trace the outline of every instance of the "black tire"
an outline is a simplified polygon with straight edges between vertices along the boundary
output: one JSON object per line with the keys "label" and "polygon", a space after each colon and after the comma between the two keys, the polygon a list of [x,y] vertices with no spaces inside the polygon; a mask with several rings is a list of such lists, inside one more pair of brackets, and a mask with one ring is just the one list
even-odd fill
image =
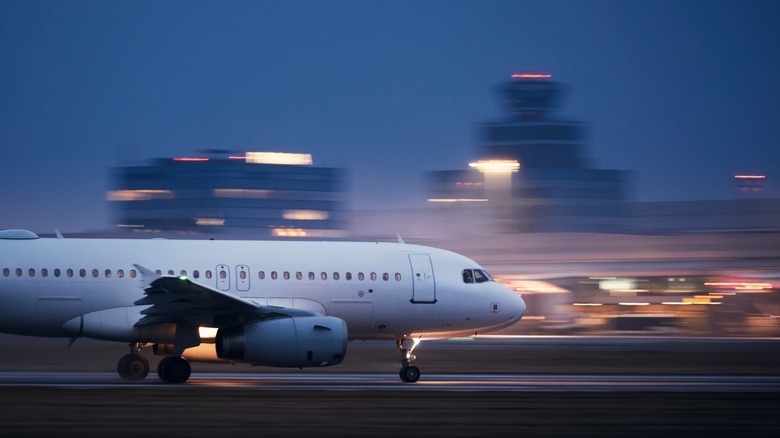
{"label": "black tire", "polygon": [[160,379],[168,383],[174,383],[176,384],[185,382],[189,379],[191,372],[191,368],[188,362],[184,358],[173,356],[163,358],[158,366],[158,375]]}
{"label": "black tire", "polygon": [[146,378],[149,372],[149,364],[147,359],[143,356],[139,354],[128,354],[119,359],[117,366],[117,371],[121,378],[133,381],[142,380]]}
{"label": "black tire", "polygon": [[409,383],[414,383],[418,381],[421,374],[419,368],[415,366],[405,366],[400,369],[399,375],[402,381]]}

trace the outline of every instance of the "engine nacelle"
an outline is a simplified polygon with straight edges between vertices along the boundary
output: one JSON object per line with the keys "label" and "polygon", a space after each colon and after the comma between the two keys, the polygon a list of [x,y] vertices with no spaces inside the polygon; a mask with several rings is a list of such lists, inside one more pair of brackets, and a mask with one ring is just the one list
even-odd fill
{"label": "engine nacelle", "polygon": [[248,324],[220,328],[216,337],[216,355],[221,359],[251,363],[256,365],[280,367],[313,367],[337,365],[344,359],[347,345],[347,329],[345,321],[336,317],[320,316],[308,316],[304,317],[285,317]]}

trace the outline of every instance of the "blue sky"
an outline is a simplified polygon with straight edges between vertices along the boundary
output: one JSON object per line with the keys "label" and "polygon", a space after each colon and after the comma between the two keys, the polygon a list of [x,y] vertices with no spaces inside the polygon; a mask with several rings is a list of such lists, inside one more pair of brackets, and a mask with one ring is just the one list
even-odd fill
{"label": "blue sky", "polygon": [[[269,150],[313,153],[316,165],[351,168],[352,208],[421,206],[421,171],[462,168],[477,155],[477,125],[502,117],[494,88],[517,71],[544,70],[569,87],[561,117],[589,123],[589,155],[598,167],[633,170],[632,195],[637,200],[729,199],[735,196],[731,177],[736,173],[761,173],[780,180],[780,1],[522,1],[298,1],[268,2],[136,1],[0,2],[0,228],[24,227],[47,233],[57,225],[65,231],[106,228],[110,216],[105,197],[111,166],[150,158],[194,154],[203,149]],[[767,193],[780,195],[775,186]]]}

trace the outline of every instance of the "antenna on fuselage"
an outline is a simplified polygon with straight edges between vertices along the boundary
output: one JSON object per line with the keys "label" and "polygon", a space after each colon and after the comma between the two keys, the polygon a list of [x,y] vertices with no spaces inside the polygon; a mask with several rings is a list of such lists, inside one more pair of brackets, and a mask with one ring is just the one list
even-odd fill
{"label": "antenna on fuselage", "polygon": [[64,237],[61,232],[58,228],[55,228],[55,234],[57,239],[63,239]]}
{"label": "antenna on fuselage", "polygon": [[405,242],[403,238],[402,238],[400,233],[397,233],[397,240],[399,244],[405,244]]}

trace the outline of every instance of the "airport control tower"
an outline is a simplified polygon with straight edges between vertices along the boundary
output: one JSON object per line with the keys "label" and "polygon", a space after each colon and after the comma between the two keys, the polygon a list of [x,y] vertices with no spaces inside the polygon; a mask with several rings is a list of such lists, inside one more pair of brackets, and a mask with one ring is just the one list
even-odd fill
{"label": "airport control tower", "polygon": [[[470,170],[433,172],[431,176],[432,188],[431,201],[450,201],[448,205],[482,199],[489,202],[481,203],[471,202],[471,206],[493,209],[497,232],[614,232],[622,230],[625,226],[628,171],[597,169],[589,161],[585,153],[585,127],[584,123],[560,119],[557,114],[565,89],[562,83],[553,81],[550,74],[513,74],[509,81],[499,85],[498,90],[504,112],[503,119],[481,124],[479,128],[478,158]],[[518,168],[513,170],[504,190],[489,190],[490,163],[516,163]]]}

